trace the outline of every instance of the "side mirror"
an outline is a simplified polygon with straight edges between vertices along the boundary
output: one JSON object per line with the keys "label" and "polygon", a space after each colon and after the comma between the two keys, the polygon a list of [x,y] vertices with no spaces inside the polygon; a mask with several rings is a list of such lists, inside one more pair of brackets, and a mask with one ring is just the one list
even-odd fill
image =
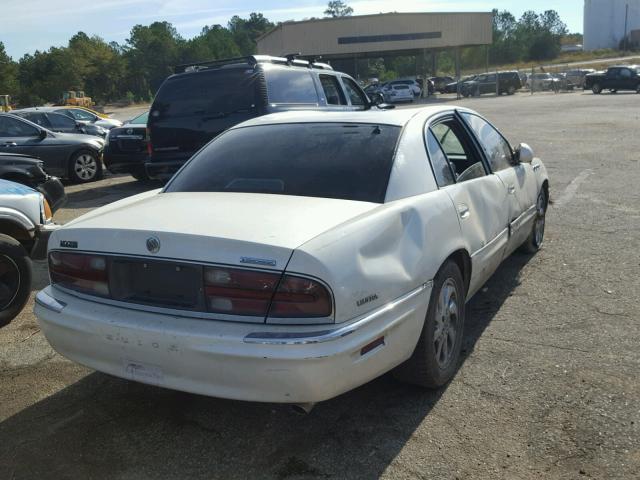
{"label": "side mirror", "polygon": [[38,137],[40,140],[44,140],[48,135],[46,130],[42,129],[40,130],[39,131]]}
{"label": "side mirror", "polygon": [[514,157],[515,164],[525,163],[529,163],[529,164],[533,161],[534,157],[534,153],[532,149],[529,145],[525,143],[521,143],[516,149]]}

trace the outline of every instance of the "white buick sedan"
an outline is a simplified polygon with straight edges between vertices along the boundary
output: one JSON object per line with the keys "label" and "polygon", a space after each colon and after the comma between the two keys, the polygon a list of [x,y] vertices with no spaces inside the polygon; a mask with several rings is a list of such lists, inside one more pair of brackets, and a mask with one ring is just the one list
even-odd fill
{"label": "white buick sedan", "polygon": [[524,143],[514,150],[504,137],[486,120],[471,110],[449,106],[389,111],[351,112],[290,112],[263,116],[229,129],[197,153],[164,188],[121,200],[85,215],[54,232],[49,243],[50,285],[37,295],[35,311],[48,341],[62,355],[99,371],[137,381],[211,396],[256,401],[304,404],[330,399],[393,369],[401,379],[427,387],[440,387],[454,375],[459,363],[466,303],[508,255],[520,247],[533,253],[542,245],[549,191],[546,168]]}

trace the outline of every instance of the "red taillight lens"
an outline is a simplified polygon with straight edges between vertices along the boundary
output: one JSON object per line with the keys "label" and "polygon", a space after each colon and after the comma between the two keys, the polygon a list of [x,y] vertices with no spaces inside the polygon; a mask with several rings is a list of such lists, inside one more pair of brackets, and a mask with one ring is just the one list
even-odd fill
{"label": "red taillight lens", "polygon": [[106,257],[98,255],[82,254],[62,252],[51,252],[49,255],[49,266],[52,284],[57,284],[63,287],[90,294],[109,297],[108,272]]}
{"label": "red taillight lens", "polygon": [[266,316],[274,292],[281,274],[245,270],[214,267],[206,267],[204,271],[204,278],[207,307],[210,312],[234,315],[261,316]]}
{"label": "red taillight lens", "polygon": [[205,288],[207,307],[210,312],[234,315],[265,316],[281,318],[329,317],[332,312],[332,297],[326,287],[314,280],[285,274],[280,280],[281,275],[274,273],[216,267],[207,267],[204,271]]}
{"label": "red taillight lens", "polygon": [[269,313],[269,317],[286,318],[329,317],[332,312],[332,304],[331,295],[325,286],[318,282],[307,278],[285,275],[282,280],[274,296]]}

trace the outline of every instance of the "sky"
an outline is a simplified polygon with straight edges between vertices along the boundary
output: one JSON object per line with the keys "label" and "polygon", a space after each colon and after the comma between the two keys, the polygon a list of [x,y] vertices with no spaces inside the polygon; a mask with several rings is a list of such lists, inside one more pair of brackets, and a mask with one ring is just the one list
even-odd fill
{"label": "sky", "polygon": [[[327,1],[310,0],[272,0],[263,2],[252,0],[83,0],[72,2],[68,0],[0,0],[1,11],[0,32],[0,42],[4,43],[7,53],[16,60],[26,53],[32,53],[36,50],[45,50],[52,46],[65,46],[70,37],[79,31],[83,31],[89,35],[97,35],[108,41],[125,42],[132,27],[137,24],[146,25],[155,21],[170,21],[184,38],[189,38],[198,34],[203,26],[217,24],[225,25],[234,14],[245,18],[252,12],[260,12],[273,22],[323,16]],[[494,8],[508,10],[518,17],[526,10],[542,11],[550,9],[556,9],[571,32],[582,32],[583,0],[548,1],[544,0],[447,0],[346,0],[354,10],[354,14],[372,14],[392,11],[407,12],[490,11]]]}

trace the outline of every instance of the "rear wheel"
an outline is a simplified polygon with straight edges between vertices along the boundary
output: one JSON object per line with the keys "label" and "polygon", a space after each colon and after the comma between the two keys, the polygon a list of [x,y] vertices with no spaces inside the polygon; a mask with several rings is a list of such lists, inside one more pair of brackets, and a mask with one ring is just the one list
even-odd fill
{"label": "rear wheel", "polygon": [[140,170],[132,172],[131,175],[137,180],[141,182],[146,182],[150,180],[149,176],[147,175],[146,171],[143,166]]}
{"label": "rear wheel", "polygon": [[80,150],[73,155],[70,162],[70,169],[69,176],[72,181],[76,183],[84,183],[93,181],[102,177],[102,166],[97,154],[90,150]]}
{"label": "rear wheel", "polygon": [[514,94],[516,90],[514,86],[509,86],[508,91],[507,89],[507,94],[510,95],[514,95]]}
{"label": "rear wheel", "polygon": [[421,334],[413,354],[410,359],[396,369],[394,374],[399,380],[429,388],[437,388],[443,385],[451,379],[457,370],[461,349],[465,316],[465,301],[466,297],[462,275],[456,263],[451,260],[447,260],[436,276],[431,294],[427,313]]}
{"label": "rear wheel", "polygon": [[26,250],[15,238],[0,233],[0,327],[4,326],[11,322],[21,311],[28,299],[31,288],[31,261]]}
{"label": "rear wheel", "polygon": [[592,92],[595,94],[599,94],[602,92],[602,88],[600,84],[599,83],[595,83],[592,87]]}

